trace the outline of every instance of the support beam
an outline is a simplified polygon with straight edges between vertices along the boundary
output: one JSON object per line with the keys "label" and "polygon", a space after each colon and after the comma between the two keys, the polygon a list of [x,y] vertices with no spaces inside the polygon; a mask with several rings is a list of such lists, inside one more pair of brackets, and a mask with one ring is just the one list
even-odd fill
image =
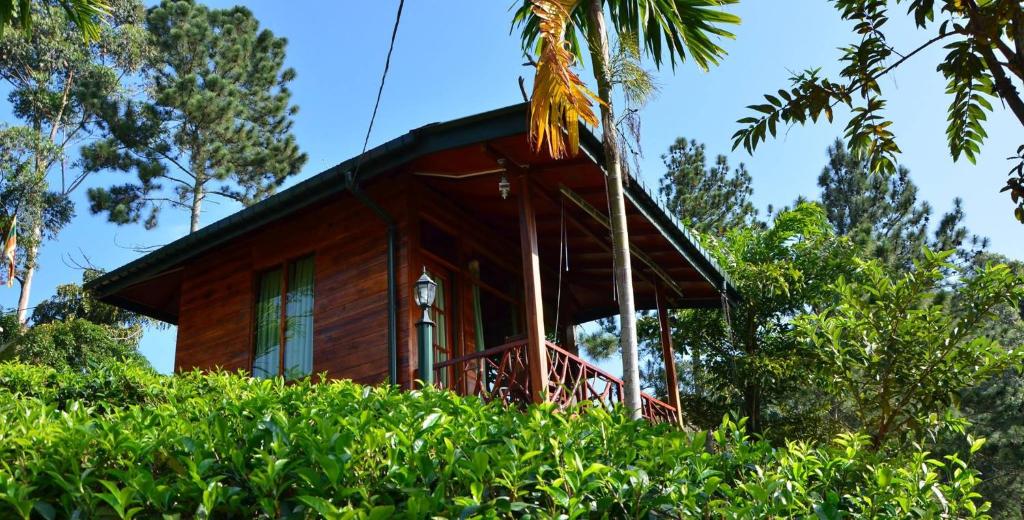
{"label": "support beam", "polygon": [[[612,255],[612,248],[594,232],[582,222],[570,211],[565,211],[563,215],[566,221],[577,229],[587,238],[602,249],[608,255]],[[531,185],[532,191],[531,193],[544,201],[554,207],[559,207],[560,203],[543,191],[543,189],[537,186],[535,181],[528,181]],[[656,284],[656,279],[652,277],[639,268],[632,272],[652,284]],[[602,275],[606,274],[609,278],[613,277],[613,273],[612,266],[606,262],[602,264],[606,268]],[[610,229],[610,224],[605,223],[606,229]],[[602,259],[607,259],[607,256],[601,256]],[[581,258],[577,254],[574,258]],[[577,268],[574,272],[580,272]],[[678,294],[682,297],[682,291]]]}
{"label": "support beam", "polygon": [[662,290],[656,285],[655,289],[659,318],[661,342],[666,379],[666,388],[669,404],[676,408],[676,420],[678,424],[682,425],[681,401],[678,386],[676,367],[674,359],[674,349],[672,341],[668,310],[662,294]]}
{"label": "support beam", "polygon": [[[660,267],[650,257],[634,245],[630,245],[630,253],[644,264],[660,279],[662,283],[670,288],[680,297],[684,296],[682,289],[676,283],[673,278]],[[582,197],[564,185],[560,185],[560,191],[563,196],[575,204],[605,228],[610,230],[611,226],[608,217],[595,208]]]}
{"label": "support beam", "polygon": [[520,235],[527,329],[527,352],[530,376],[530,391],[534,402],[546,402],[548,395],[548,373],[539,257],[535,214],[531,194],[530,184],[525,175],[519,175],[518,180],[518,189]]}

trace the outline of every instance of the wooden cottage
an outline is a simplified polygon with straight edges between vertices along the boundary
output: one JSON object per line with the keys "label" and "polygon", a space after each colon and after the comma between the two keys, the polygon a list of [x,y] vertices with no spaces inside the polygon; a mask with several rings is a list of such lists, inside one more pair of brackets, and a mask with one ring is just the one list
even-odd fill
{"label": "wooden cottage", "polygon": [[[575,343],[575,325],[617,314],[601,144],[587,129],[581,129],[581,154],[563,161],[531,152],[527,137],[527,105],[523,104],[417,129],[340,164],[252,206],[152,252],[94,281],[89,288],[104,301],[178,326],[175,371],[216,368],[249,370],[254,376],[296,378],[319,373],[369,384],[389,382],[408,388],[419,378],[416,324],[422,315],[413,298],[414,284],[424,271],[439,285],[432,310],[434,382],[462,393],[513,401],[547,398],[563,404],[589,400],[608,405],[621,400],[623,382],[579,358]],[[666,360],[672,360],[666,309],[721,306],[722,296],[737,296],[721,271],[689,235],[637,181],[625,184],[637,309],[661,310]],[[652,419],[677,420],[679,396],[671,391],[667,403],[644,395],[644,414]],[[674,389],[674,363],[666,372]]]}

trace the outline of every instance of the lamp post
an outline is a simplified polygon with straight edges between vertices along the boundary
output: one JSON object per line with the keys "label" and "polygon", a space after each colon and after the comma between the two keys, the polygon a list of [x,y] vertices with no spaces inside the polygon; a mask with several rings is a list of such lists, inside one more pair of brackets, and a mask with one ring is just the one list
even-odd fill
{"label": "lamp post", "polygon": [[429,310],[435,299],[437,285],[428,275],[424,266],[423,273],[415,284],[414,300],[422,311],[421,320],[417,323],[419,370],[419,376],[424,385],[432,385],[434,381],[433,352],[432,335],[435,324],[430,317]]}

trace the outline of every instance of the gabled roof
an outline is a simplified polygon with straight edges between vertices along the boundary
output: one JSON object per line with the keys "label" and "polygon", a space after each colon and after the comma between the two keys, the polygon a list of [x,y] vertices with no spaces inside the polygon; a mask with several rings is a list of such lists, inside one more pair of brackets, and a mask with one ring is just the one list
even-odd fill
{"label": "gabled roof", "polygon": [[[151,309],[143,309],[116,295],[118,291],[165,274],[183,263],[215,248],[234,238],[349,189],[351,185],[350,175],[358,163],[360,184],[396,167],[432,153],[526,133],[528,105],[524,103],[445,122],[425,125],[374,148],[362,155],[351,158],[268,198],[143,256],[89,283],[86,287],[103,300],[168,321],[173,321],[170,316],[155,316]],[[626,196],[703,277],[709,283],[718,288],[726,287],[730,297],[737,298],[738,294],[724,273],[706,251],[702,249],[689,231],[636,180],[625,185]],[[587,129],[581,126],[581,149],[596,165],[600,165],[603,149],[600,141]]]}

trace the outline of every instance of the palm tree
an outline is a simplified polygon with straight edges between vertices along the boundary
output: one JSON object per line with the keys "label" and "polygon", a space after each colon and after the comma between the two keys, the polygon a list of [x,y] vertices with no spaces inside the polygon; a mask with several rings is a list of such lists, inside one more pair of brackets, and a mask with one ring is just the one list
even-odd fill
{"label": "palm tree", "polygon": [[0,0],[0,35],[7,26],[17,27],[26,32],[31,30],[33,4],[52,5],[58,5],[62,7],[68,19],[74,23],[82,33],[84,41],[95,41],[99,35],[101,20],[110,13],[109,3],[105,0]]}
{"label": "palm tree", "polygon": [[[740,23],[737,16],[721,11],[719,7],[739,0],[525,0],[515,15],[513,24],[522,28],[523,51],[537,50],[539,55],[531,102],[530,136],[532,145],[539,151],[546,145],[549,153],[556,158],[578,154],[578,120],[595,127],[598,121],[592,109],[594,101],[600,106],[613,250],[613,269],[619,305],[625,403],[635,418],[639,418],[641,409],[635,309],[622,177],[622,164],[612,99],[613,89],[611,59],[605,9],[618,38],[639,47],[660,69],[666,54],[673,68],[688,57],[702,70],[716,64],[727,53],[713,41],[717,37],[732,38],[732,34],[720,26]],[[582,58],[579,34],[586,41],[598,89],[596,97],[571,69]]]}

